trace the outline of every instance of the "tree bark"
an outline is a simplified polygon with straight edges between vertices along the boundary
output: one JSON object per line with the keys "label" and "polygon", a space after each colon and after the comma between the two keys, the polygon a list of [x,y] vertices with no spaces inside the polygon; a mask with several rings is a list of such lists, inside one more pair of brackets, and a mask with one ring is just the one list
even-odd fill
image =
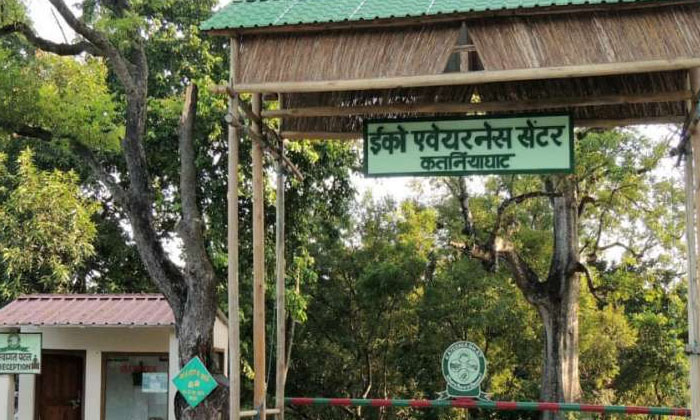
{"label": "tree bark", "polygon": [[[552,198],[554,222],[554,247],[548,279],[548,298],[545,304],[536,305],[543,322],[545,337],[544,362],[541,397],[545,401],[562,401],[571,402],[578,401],[581,395],[578,357],[579,347],[578,332],[579,328],[578,320],[579,298],[580,294],[578,242],[578,204],[573,181],[567,177],[558,178],[561,196]],[[556,187],[549,181],[546,188],[552,192]],[[551,413],[543,417],[557,418],[556,413]]]}

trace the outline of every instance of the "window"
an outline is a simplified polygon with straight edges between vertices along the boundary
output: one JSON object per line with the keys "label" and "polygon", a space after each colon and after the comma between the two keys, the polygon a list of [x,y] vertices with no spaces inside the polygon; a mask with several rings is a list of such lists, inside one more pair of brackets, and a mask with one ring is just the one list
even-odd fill
{"label": "window", "polygon": [[224,372],[227,372],[227,367],[223,365],[225,362],[224,351],[219,349],[214,349],[213,356],[213,364],[210,374],[224,374]]}
{"label": "window", "polygon": [[104,384],[104,420],[166,420],[168,416],[168,355],[116,355],[105,355]]}

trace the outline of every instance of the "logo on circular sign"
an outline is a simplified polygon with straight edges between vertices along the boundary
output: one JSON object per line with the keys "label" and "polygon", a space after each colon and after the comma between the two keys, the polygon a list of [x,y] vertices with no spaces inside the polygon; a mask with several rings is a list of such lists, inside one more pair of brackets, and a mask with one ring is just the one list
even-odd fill
{"label": "logo on circular sign", "polygon": [[442,359],[442,372],[444,377],[448,384],[448,393],[452,396],[461,396],[470,395],[476,391],[477,395],[480,393],[479,387],[485,376],[486,372],[486,360],[484,355],[480,348],[471,342],[462,341],[452,344],[445,352]]}

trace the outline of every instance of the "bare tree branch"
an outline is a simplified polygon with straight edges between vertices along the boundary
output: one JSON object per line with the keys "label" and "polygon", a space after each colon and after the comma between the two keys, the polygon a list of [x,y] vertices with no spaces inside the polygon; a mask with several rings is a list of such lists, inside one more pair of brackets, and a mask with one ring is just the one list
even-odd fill
{"label": "bare tree branch", "polygon": [[192,270],[199,281],[214,281],[215,275],[206,248],[203,234],[204,226],[197,202],[196,185],[197,174],[195,165],[196,155],[194,148],[194,129],[196,118],[198,95],[197,85],[193,84],[187,87],[183,112],[179,124],[179,147],[181,164],[180,179],[180,190],[182,205],[182,219],[179,227],[180,235],[182,236],[186,262],[188,270]]}
{"label": "bare tree branch", "polygon": [[594,287],[592,276],[588,268],[584,264],[580,263],[577,266],[577,272],[584,274],[587,280],[587,284],[590,291],[592,295],[599,303],[599,304],[603,305],[607,304],[606,300],[598,294],[601,289]]}
{"label": "bare tree branch", "polygon": [[476,232],[474,226],[473,217],[469,205],[469,196],[465,177],[461,177],[458,182],[458,188],[459,194],[456,198],[459,200],[461,212],[464,223],[463,234],[470,236],[475,236]]}
{"label": "bare tree branch", "polygon": [[582,197],[579,203],[578,208],[578,214],[579,218],[582,216],[585,209],[586,205],[592,205],[596,203],[596,199],[594,197],[586,195],[586,196]]}
{"label": "bare tree branch", "polygon": [[542,192],[532,192],[506,200],[499,206],[496,225],[490,235],[486,243],[479,243],[476,230],[474,226],[471,211],[469,207],[469,198],[465,179],[461,178],[458,185],[459,196],[458,198],[465,226],[463,232],[470,238],[471,244],[461,244],[460,248],[470,257],[480,261],[486,270],[492,271],[496,265],[497,259],[502,258],[506,261],[516,283],[527,299],[534,303],[543,299],[545,283],[541,282],[537,274],[515,250],[512,244],[498,237],[497,233],[500,225],[503,212],[511,205],[536,197],[547,197],[556,196],[556,193]]}
{"label": "bare tree branch", "polygon": [[646,251],[647,251],[654,246],[650,244],[642,250],[640,251],[635,250],[631,245],[626,244],[619,241],[617,241],[601,246],[600,245],[597,249],[598,252],[608,250],[617,247],[622,248],[628,252],[637,259],[641,259]]}
{"label": "bare tree branch", "polygon": [[89,27],[86,23],[77,18],[66,4],[64,0],[49,0],[71,28],[95,46],[107,58],[111,61],[114,71],[128,92],[133,94],[137,92],[137,84],[130,71],[129,64],[118,50],[108,39],[103,33],[94,29]]}
{"label": "bare tree branch", "polygon": [[509,267],[515,281],[518,287],[529,302],[536,305],[541,304],[546,298],[546,290],[547,282],[541,282],[539,277],[526,261],[524,261],[517,251],[509,247],[499,251],[500,256],[504,258]]}
{"label": "bare tree branch", "polygon": [[18,22],[0,27],[0,36],[7,35],[13,33],[21,33],[31,44],[44,51],[53,53],[58,55],[67,56],[79,55],[85,52],[97,56],[102,56],[101,52],[89,42],[85,41],[81,41],[73,44],[63,43],[57,43],[37,36],[31,28],[26,24],[22,22]]}
{"label": "bare tree branch", "polygon": [[495,225],[489,237],[489,243],[491,247],[495,242],[499,231],[501,227],[503,215],[510,206],[521,203],[529,199],[547,197],[552,198],[561,196],[561,194],[553,192],[535,191],[536,192],[531,192],[512,197],[505,200],[498,207]]}

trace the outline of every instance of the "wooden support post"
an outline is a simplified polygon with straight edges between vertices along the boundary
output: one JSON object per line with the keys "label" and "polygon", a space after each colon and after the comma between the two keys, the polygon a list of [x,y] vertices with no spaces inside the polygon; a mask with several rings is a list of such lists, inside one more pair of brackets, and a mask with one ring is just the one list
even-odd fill
{"label": "wooden support post", "polygon": [[[264,257],[264,192],[263,149],[260,142],[253,142],[252,151],[253,217],[253,325],[254,363],[254,408],[259,411],[259,417],[265,420],[266,396],[266,368],[265,363],[266,359],[265,336],[265,280]],[[262,108],[262,98],[260,94],[253,94],[252,99],[252,110],[259,115]],[[262,136],[262,128],[259,122],[251,121],[252,133]]]}
{"label": "wooden support post", "polygon": [[[282,159],[284,155],[284,142],[279,140],[279,153],[280,157],[277,161],[277,187],[276,210],[276,335],[276,374],[275,407],[281,411],[277,416],[277,420],[284,420],[284,405],[286,362],[285,343],[286,334],[285,327],[286,321],[285,300],[286,296],[285,277],[286,272],[285,255],[285,177]],[[280,94],[280,107],[282,102],[282,98]]]}
{"label": "wooden support post", "polygon": [[[240,129],[229,124],[228,133],[228,207],[227,218],[228,230],[227,234],[228,248],[228,333],[229,355],[229,420],[238,420],[240,416],[240,381],[241,377],[240,366],[240,331],[239,308],[239,292],[238,217],[238,176]],[[230,39],[230,85],[234,86],[237,76],[239,49],[239,38],[235,36]],[[234,120],[238,118],[238,96],[229,97],[229,112]]]}
{"label": "wooden support post", "polygon": [[[687,172],[693,169],[694,176],[686,176],[687,188],[694,188],[694,202],[690,202],[687,209],[689,215],[687,221],[693,228],[694,232],[688,232],[688,241],[691,269],[689,273],[688,308],[689,332],[687,349],[690,361],[691,416],[693,420],[700,420],[700,285],[698,281],[700,275],[696,258],[697,251],[695,238],[700,237],[700,227],[698,223],[700,216],[700,175],[697,171],[700,167],[700,127],[695,125],[690,132],[690,138],[693,162],[686,161]],[[690,87],[693,92],[698,92],[700,88],[700,67],[689,70]]]}

